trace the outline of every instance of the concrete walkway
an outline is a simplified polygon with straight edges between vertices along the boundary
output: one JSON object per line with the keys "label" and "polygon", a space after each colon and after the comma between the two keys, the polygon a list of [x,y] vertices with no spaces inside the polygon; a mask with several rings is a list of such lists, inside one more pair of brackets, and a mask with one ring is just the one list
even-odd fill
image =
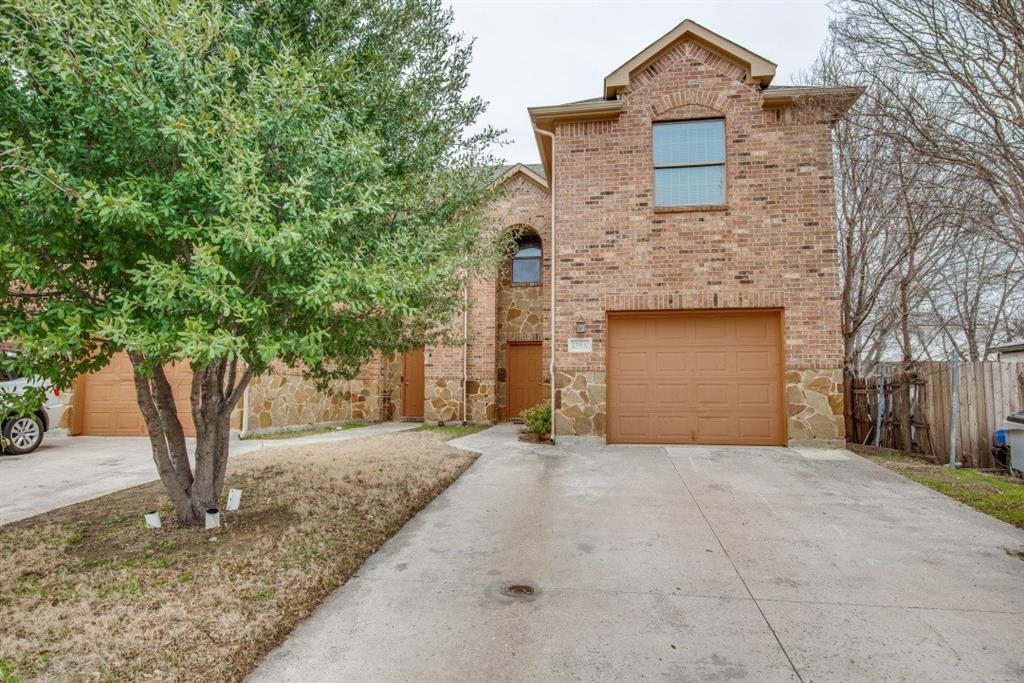
{"label": "concrete walkway", "polygon": [[[781,448],[691,447],[542,447],[518,443],[513,426],[501,426],[452,443],[484,452],[480,460],[373,556],[351,581],[334,593],[251,676],[250,681],[635,681],[1021,681],[1024,677],[1024,561],[1009,553],[1024,550],[1024,532],[986,516],[845,451],[798,451]],[[532,586],[532,596],[506,590],[509,585]]]}
{"label": "concrete walkway", "polygon": [[[148,437],[125,437],[63,436],[47,433],[41,445],[35,452],[23,455],[0,455],[0,525],[158,479]],[[390,422],[345,430],[289,439],[267,440],[230,440],[230,455],[235,456],[250,453],[269,447],[363,438],[415,428],[418,424]],[[189,450],[194,448],[194,439],[188,439]]]}

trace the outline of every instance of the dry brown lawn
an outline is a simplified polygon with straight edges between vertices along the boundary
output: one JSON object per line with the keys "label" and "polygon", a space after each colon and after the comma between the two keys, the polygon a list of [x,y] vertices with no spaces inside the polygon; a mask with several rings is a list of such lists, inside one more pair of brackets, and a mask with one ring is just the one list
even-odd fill
{"label": "dry brown lawn", "polygon": [[[244,490],[240,512],[222,514],[222,528],[210,531],[178,528],[158,481],[0,528],[0,680],[107,680],[222,681],[239,680],[334,588],[344,583],[380,545],[462,473],[477,456],[446,446],[444,433],[407,432],[364,439],[273,448],[232,460],[227,486]],[[165,528],[146,529],[141,516],[150,509],[160,509]]]}

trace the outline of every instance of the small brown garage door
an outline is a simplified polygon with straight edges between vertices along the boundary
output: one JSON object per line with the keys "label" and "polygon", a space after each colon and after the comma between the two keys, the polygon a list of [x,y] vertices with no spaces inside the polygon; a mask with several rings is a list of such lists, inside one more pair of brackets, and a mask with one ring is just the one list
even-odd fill
{"label": "small brown garage door", "polygon": [[[81,376],[76,386],[74,399],[76,415],[74,421],[75,433],[90,435],[125,436],[145,435],[147,431],[137,403],[131,363],[126,354],[115,354],[108,366],[95,373]],[[165,371],[175,397],[176,409],[186,435],[195,436],[195,430],[190,407],[190,389],[192,374],[187,362],[166,366]]]}
{"label": "small brown garage door", "polygon": [[782,335],[780,311],[703,311],[699,312],[609,313],[608,346],[608,441],[614,443],[674,443],[784,445]]}

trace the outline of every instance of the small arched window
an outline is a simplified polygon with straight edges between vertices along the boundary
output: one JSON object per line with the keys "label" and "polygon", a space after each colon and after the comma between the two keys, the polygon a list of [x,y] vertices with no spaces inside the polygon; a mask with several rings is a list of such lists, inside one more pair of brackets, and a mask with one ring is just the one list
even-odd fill
{"label": "small arched window", "polygon": [[516,240],[516,251],[512,258],[511,279],[513,284],[539,284],[541,280],[541,263],[542,251],[540,238],[535,235],[526,234]]}

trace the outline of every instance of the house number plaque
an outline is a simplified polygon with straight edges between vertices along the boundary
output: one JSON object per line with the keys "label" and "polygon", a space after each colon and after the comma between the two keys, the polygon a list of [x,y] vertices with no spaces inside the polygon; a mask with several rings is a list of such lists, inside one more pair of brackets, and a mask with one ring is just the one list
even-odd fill
{"label": "house number plaque", "polygon": [[568,338],[568,352],[573,353],[592,353],[592,338]]}

